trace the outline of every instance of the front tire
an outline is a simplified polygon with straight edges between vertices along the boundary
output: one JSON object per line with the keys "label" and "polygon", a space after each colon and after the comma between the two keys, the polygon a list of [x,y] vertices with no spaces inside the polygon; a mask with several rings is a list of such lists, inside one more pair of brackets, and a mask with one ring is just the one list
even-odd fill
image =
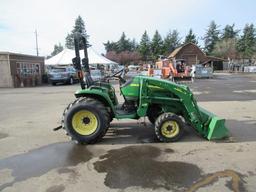
{"label": "front tire", "polygon": [[105,106],[100,102],[94,99],[90,98],[83,98],[74,102],[64,113],[64,128],[67,132],[69,136],[71,136],[72,140],[76,140],[79,144],[89,144],[94,143],[100,140],[105,134],[109,126],[109,116]]}
{"label": "front tire", "polygon": [[147,115],[149,121],[154,125],[156,120],[161,113],[163,113],[162,110],[163,109],[159,106],[153,106],[149,108]]}
{"label": "front tire", "polygon": [[74,84],[74,80],[73,77],[70,77],[69,82],[70,85],[73,85]]}
{"label": "front tire", "polygon": [[162,142],[173,142],[177,141],[183,136],[184,132],[184,124],[183,122],[178,116],[171,113],[162,113],[157,119],[155,123],[155,133],[158,139]]}

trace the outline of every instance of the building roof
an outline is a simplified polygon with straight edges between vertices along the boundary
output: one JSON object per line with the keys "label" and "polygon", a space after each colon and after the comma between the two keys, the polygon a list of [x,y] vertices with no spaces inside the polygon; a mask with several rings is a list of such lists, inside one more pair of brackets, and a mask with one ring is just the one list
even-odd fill
{"label": "building roof", "polygon": [[176,56],[178,53],[183,47],[183,46],[177,48],[172,52],[171,53],[168,57],[168,58],[172,58]]}
{"label": "building roof", "polygon": [[189,43],[185,44],[177,48],[172,52],[171,53],[168,57],[168,58],[172,58],[176,57],[179,53],[183,49],[188,46],[191,45],[195,47],[205,56],[206,60],[205,62],[214,61],[225,61],[225,59],[213,56],[207,56],[196,44],[192,43]]}
{"label": "building roof", "polygon": [[207,56],[207,61],[205,62],[214,61],[227,61],[225,59],[213,56]]}
{"label": "building roof", "polygon": [[189,43],[185,44],[177,48],[172,52],[171,53],[168,57],[169,58],[173,58],[184,48],[190,45],[194,46],[201,52],[205,55],[206,55],[196,44],[192,43]]}
{"label": "building roof", "polygon": [[42,56],[31,55],[27,54],[17,53],[5,51],[0,51],[0,54],[5,55],[14,55],[23,56],[32,57],[36,57],[44,59],[44,57]]}

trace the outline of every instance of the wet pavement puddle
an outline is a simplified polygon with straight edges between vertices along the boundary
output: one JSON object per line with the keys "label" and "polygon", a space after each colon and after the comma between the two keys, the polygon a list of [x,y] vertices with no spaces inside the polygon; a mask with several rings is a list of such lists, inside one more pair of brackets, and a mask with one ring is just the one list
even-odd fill
{"label": "wet pavement puddle", "polygon": [[[77,145],[69,142],[53,144],[29,151],[29,152],[0,160],[0,171],[4,169],[11,169],[14,180],[0,186],[0,191],[9,186],[12,186],[14,183],[26,180],[32,177],[39,177],[56,168],[59,174],[71,174],[72,178],[80,177],[79,173],[68,167],[83,163],[88,161],[94,157],[100,157],[93,164],[95,170],[99,173],[106,173],[104,184],[110,188],[119,189],[123,189],[134,186],[138,187],[155,189],[162,188],[174,191],[185,191],[192,192],[204,187],[212,185],[221,178],[232,178],[226,182],[226,186],[231,190],[235,192],[244,191],[244,183],[243,176],[239,173],[232,170],[226,170],[204,175],[202,171],[197,165],[179,161],[160,161],[161,156],[168,153],[169,157],[176,152],[170,148],[161,149],[148,145],[133,145],[117,149],[109,150],[105,155],[103,151],[97,155],[90,152],[86,146]],[[48,188],[46,192],[60,192],[65,190],[65,185],[55,185]]]}
{"label": "wet pavement puddle", "polygon": [[36,149],[30,151],[26,153],[14,156],[0,160],[0,171],[3,169],[8,169],[12,170],[12,176],[14,177],[14,181],[4,184],[0,186],[0,191],[7,187],[12,185],[17,182],[26,180],[32,177],[37,177],[42,175],[52,170],[53,169],[60,168],[68,166],[74,166],[82,162],[86,162],[92,158],[92,153],[88,151],[86,146],[77,145],[69,142],[59,143],[53,144]]}
{"label": "wet pavement puddle", "polygon": [[[135,186],[139,186],[139,187],[156,189],[157,188],[164,188],[168,190],[173,189],[171,190],[185,189],[192,185],[195,181],[199,180],[202,176],[201,171],[196,165],[188,163],[175,161],[169,162],[163,162],[155,160],[160,155],[162,151],[156,147],[150,146],[142,146],[138,147],[134,146],[130,146],[119,149],[111,150],[106,154],[99,157],[101,160],[94,163],[95,170],[101,173],[106,171],[105,185],[111,188],[119,188],[124,189],[128,187]],[[170,149],[166,150],[170,153],[174,152]]]}
{"label": "wet pavement puddle", "polygon": [[8,137],[9,135],[5,133],[0,133],[0,139],[2,139]]}
{"label": "wet pavement puddle", "polygon": [[[231,170],[227,170],[214,173],[208,175],[204,175],[199,167],[196,165],[188,163],[176,161],[159,161],[155,159],[160,156],[162,152],[160,149],[152,146],[142,146],[138,147],[134,146],[130,146],[119,149],[110,150],[107,154],[100,156],[100,160],[95,162],[94,165],[95,170],[101,173],[106,173],[104,184],[110,188],[123,189],[134,186],[145,188],[157,189],[158,188],[163,188],[174,191],[185,191],[192,192],[197,190],[202,187],[209,186],[217,182],[219,178],[223,178],[227,177],[232,179],[225,184],[229,189],[235,192],[244,191],[243,180],[241,174]],[[165,149],[163,153],[174,153],[173,149]]]}

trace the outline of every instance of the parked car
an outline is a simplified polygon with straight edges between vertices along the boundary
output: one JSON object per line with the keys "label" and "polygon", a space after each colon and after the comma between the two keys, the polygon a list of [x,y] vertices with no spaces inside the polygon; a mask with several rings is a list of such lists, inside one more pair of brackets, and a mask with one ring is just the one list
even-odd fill
{"label": "parked car", "polygon": [[79,79],[78,78],[76,71],[73,66],[69,66],[67,67],[55,67],[49,70],[48,74],[48,78],[50,82],[52,85],[56,85],[58,83],[72,84]]}
{"label": "parked car", "polygon": [[90,71],[91,75],[91,78],[92,76],[93,81],[98,81],[102,79],[103,78],[102,74],[100,70],[92,70]]}
{"label": "parked car", "polygon": [[[99,81],[105,76],[103,76],[101,71],[96,69],[94,70],[90,70],[90,74],[93,81]],[[84,75],[84,81],[86,81],[86,77]]]}

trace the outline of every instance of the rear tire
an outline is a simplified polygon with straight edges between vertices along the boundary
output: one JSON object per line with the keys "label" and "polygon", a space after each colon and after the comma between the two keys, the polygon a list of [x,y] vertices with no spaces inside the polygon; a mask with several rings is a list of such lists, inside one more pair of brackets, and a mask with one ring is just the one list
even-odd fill
{"label": "rear tire", "polygon": [[102,103],[97,100],[90,98],[79,98],[72,103],[64,110],[62,124],[63,122],[63,127],[67,132],[71,139],[76,141],[81,144],[89,144],[94,143],[100,140],[106,133],[109,126],[109,114],[106,108]]}
{"label": "rear tire", "polygon": [[183,136],[184,132],[184,124],[180,118],[178,116],[171,113],[162,113],[157,119],[155,123],[155,133],[158,139],[162,142],[174,142],[178,140]]}

